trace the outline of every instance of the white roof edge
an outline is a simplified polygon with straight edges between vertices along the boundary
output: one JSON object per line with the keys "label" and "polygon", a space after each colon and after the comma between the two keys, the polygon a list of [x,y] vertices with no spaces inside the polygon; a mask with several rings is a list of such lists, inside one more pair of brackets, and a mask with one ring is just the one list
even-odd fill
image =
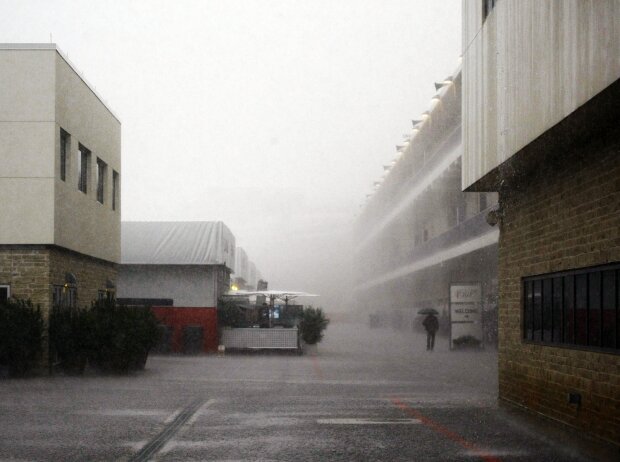
{"label": "white roof edge", "polygon": [[55,50],[63,59],[103,105],[117,121],[120,125],[122,122],[115,112],[95,89],[85,78],[76,66],[71,62],[66,54],[54,43],[0,43],[0,50]]}

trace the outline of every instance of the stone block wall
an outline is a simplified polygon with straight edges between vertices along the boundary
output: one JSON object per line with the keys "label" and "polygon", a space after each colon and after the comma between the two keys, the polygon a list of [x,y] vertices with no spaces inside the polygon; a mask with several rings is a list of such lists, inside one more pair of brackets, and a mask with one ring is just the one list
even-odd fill
{"label": "stone block wall", "polygon": [[[500,193],[500,203],[503,214],[499,247],[499,285],[500,299],[499,322],[499,394],[501,399],[523,406],[620,445],[620,353],[581,350],[569,347],[556,347],[525,343],[522,339],[522,277],[620,261],[620,132],[616,131],[574,149],[558,158],[539,158],[535,173],[520,179]],[[568,403],[568,392],[576,392],[582,395],[581,407]]]}
{"label": "stone block wall", "polygon": [[0,284],[9,284],[11,288],[11,296],[22,299],[29,299],[36,305],[40,305],[46,313],[51,300],[51,293],[49,283],[49,270],[50,256],[48,250],[43,246],[16,246],[0,245]]}
{"label": "stone block wall", "polygon": [[69,272],[74,274],[78,281],[77,290],[78,302],[79,306],[89,306],[92,301],[97,299],[98,291],[105,290],[107,280],[116,281],[117,275],[116,264],[90,257],[55,246],[31,245],[0,245],[0,284],[9,284],[11,288],[11,297],[23,299],[29,299],[36,305],[40,305],[43,313],[47,315],[52,303],[52,288],[54,284],[62,285],[65,281],[65,274]]}
{"label": "stone block wall", "polygon": [[64,284],[66,272],[73,273],[76,277],[78,282],[77,287],[77,304],[81,307],[89,307],[91,303],[98,298],[98,291],[106,289],[106,281],[109,280],[116,285],[117,275],[117,265],[113,263],[80,254],[76,252],[71,252],[59,247],[54,247],[49,250],[50,268],[50,294],[51,292],[51,287],[56,284],[60,285]]}

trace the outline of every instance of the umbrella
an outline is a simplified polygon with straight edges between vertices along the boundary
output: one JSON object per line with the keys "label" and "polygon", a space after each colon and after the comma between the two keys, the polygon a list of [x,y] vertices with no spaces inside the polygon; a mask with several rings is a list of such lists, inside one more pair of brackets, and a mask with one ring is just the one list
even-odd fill
{"label": "umbrella", "polygon": [[439,314],[438,311],[432,308],[423,308],[425,309],[420,309],[418,312],[418,314],[425,315],[434,314],[432,315],[437,315]]}

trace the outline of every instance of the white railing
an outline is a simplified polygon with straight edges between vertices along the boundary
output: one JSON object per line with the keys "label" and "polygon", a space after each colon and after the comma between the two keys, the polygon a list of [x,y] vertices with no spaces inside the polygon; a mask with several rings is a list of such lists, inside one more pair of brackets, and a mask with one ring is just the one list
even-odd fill
{"label": "white railing", "polygon": [[299,349],[298,328],[231,328],[229,329],[224,329],[222,333],[222,338],[220,343],[227,349]]}

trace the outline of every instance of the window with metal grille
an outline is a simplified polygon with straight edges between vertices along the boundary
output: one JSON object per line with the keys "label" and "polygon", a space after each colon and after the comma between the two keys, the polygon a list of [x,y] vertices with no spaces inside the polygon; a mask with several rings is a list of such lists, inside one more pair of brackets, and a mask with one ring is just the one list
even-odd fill
{"label": "window with metal grille", "polygon": [[522,282],[523,298],[523,337],[525,341],[538,343],[571,346],[578,348],[612,350],[620,351],[620,335],[619,284],[620,262],[606,265],[524,278]]}
{"label": "window with metal grille", "polygon": [[54,285],[52,289],[52,302],[54,306],[77,307],[77,288],[73,286],[67,285]]}

